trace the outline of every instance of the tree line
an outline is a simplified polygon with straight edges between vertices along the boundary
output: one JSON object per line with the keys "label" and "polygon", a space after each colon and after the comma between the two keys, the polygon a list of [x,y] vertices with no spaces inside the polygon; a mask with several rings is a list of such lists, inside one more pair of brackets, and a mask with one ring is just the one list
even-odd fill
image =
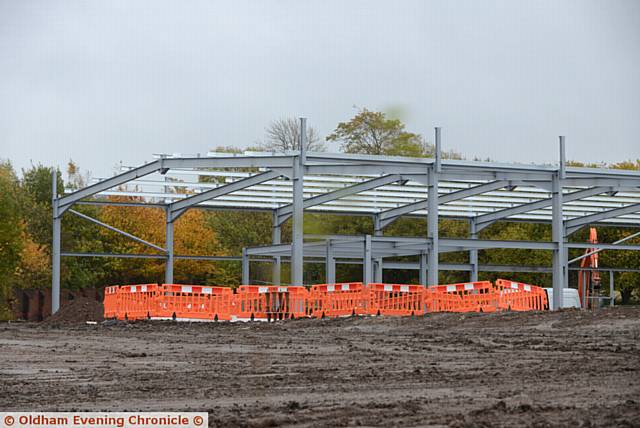
{"label": "tree line", "polygon": [[[8,160],[0,161],[0,319],[11,318],[9,304],[15,297],[15,290],[22,288],[48,289],[51,281],[52,168],[34,165],[23,171],[20,178]],[[176,254],[189,255],[239,256],[243,247],[269,244],[271,239],[271,213],[190,209],[175,223],[174,244]],[[400,120],[387,117],[384,113],[362,109],[350,120],[338,124],[325,141],[338,143],[345,153],[426,157],[433,157],[434,147],[420,134],[409,132]],[[144,259],[83,257],[62,257],[61,287],[73,290],[107,285],[162,282],[164,277],[164,259]],[[137,253],[160,255],[158,251],[67,212],[62,219],[62,251],[84,253]],[[160,208],[83,205],[76,205],[75,210],[161,246],[165,240],[164,213]],[[188,284],[213,284],[235,286],[241,282],[241,265],[236,261],[179,260],[175,261],[174,282]],[[305,213],[305,233],[330,234],[373,234],[373,220],[368,216],[346,216],[334,214]],[[551,241],[550,224],[498,222],[480,232],[480,239],[529,240]],[[295,118],[285,118],[272,122],[266,130],[265,141],[252,148],[277,152],[298,149],[299,131]],[[551,253],[547,251],[499,250],[479,251],[479,264],[551,266]],[[383,233],[390,236],[426,236],[426,218],[401,218],[387,227]],[[640,269],[640,253],[631,251],[603,251],[601,255],[601,267]],[[616,287],[624,304],[640,296],[640,273],[624,272],[615,275]],[[83,188],[87,183],[77,165],[70,161],[65,172],[56,171],[57,191]],[[481,273],[481,279],[504,277],[544,286],[550,286],[551,275],[536,273]],[[441,219],[439,225],[441,237],[469,237],[468,221]],[[254,262],[251,267],[251,282],[261,284],[271,282],[271,267],[269,263]],[[418,272],[411,270],[385,271],[384,282],[413,283],[418,282]],[[612,242],[636,231],[628,228],[598,227],[600,242]],[[324,264],[306,263],[304,282],[308,284],[324,282]],[[357,281],[361,279],[361,266],[339,264],[336,276],[342,281]],[[309,126],[306,139],[309,151],[326,151],[326,145],[314,128]],[[586,165],[573,161],[571,165],[640,170],[640,159],[609,165]],[[440,272],[439,283],[467,281],[468,272]],[[468,252],[441,254],[441,263],[468,263]],[[588,227],[571,235],[571,241],[584,242],[588,239]],[[286,243],[291,237],[290,220],[283,225],[282,240]],[[446,158],[463,158],[460,153],[450,151],[443,153]],[[282,281],[288,278],[288,264],[283,264]],[[571,250],[570,258],[581,254],[581,250]],[[571,273],[570,284],[577,283],[576,274]],[[415,257],[404,257],[397,261],[415,261]],[[241,151],[237,148],[217,148],[216,150]],[[111,199],[123,202],[137,198],[120,198]]]}

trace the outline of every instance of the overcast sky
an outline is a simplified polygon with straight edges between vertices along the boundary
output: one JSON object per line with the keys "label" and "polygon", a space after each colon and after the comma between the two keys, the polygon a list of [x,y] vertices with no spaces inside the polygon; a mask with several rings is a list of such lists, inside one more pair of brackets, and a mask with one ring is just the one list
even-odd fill
{"label": "overcast sky", "polygon": [[151,159],[151,153],[201,153],[220,145],[244,147],[264,138],[264,129],[271,119],[302,115],[325,136],[356,113],[355,106],[395,113],[406,122],[408,130],[432,137],[434,126],[443,126],[443,148],[458,150],[467,156],[519,162],[556,162],[558,135],[566,134],[569,159],[609,162],[640,158],[640,1],[325,1],[50,1],[0,0],[0,158],[9,158],[18,170],[34,163],[63,166],[71,158],[95,176],[110,175],[118,161],[131,166]]}

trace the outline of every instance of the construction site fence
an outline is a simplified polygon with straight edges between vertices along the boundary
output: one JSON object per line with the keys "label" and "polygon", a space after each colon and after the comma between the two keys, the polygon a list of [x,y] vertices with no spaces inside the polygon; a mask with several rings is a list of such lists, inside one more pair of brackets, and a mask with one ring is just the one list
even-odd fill
{"label": "construction site fence", "polygon": [[141,284],[104,287],[104,317],[125,320],[155,319],[201,321],[272,321],[308,317],[317,318],[365,315],[414,316],[438,312],[480,312],[544,310],[548,307],[547,296],[543,288],[528,284],[500,279],[494,283],[485,281],[429,286],[410,284],[359,283],[315,284],[308,289],[302,286],[269,286],[243,285],[234,290],[228,287],[169,284]]}

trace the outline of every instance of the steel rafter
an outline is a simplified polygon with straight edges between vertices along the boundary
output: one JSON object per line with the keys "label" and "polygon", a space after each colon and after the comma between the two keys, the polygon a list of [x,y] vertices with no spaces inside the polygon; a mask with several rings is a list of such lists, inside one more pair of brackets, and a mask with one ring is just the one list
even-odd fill
{"label": "steel rafter", "polygon": [[[480,231],[494,222],[511,216],[541,209],[551,206],[553,202],[553,198],[549,198],[497,211],[490,213],[477,216],[476,221],[477,230]],[[610,187],[595,187],[592,188],[576,191],[562,195],[563,202],[567,202],[574,201],[604,193],[614,189]]]}
{"label": "steel rafter", "polygon": [[169,204],[168,208],[170,215],[170,221],[174,221],[189,208],[206,201],[240,190],[277,178],[282,174],[276,171],[267,171],[233,182],[224,184],[219,187],[195,195],[191,195],[179,201]]}
{"label": "steel rafter", "polygon": [[568,234],[573,232],[585,225],[591,223],[596,223],[607,219],[640,212],[640,203],[638,203],[602,212],[572,219],[565,222],[565,226]]}
{"label": "steel rafter", "polygon": [[[506,180],[499,180],[456,191],[438,196],[438,204],[441,205],[458,200],[477,195],[496,190],[509,186],[511,182]],[[380,220],[380,224],[382,228],[387,226],[401,216],[417,211],[427,209],[428,203],[428,199],[423,199],[413,203],[380,212],[378,215]]]}
{"label": "steel rafter", "polygon": [[[376,188],[395,182],[402,180],[402,176],[398,174],[393,174],[380,177],[375,179],[364,181],[360,183],[330,192],[315,196],[304,200],[303,205],[305,209],[341,198],[368,190]],[[278,218],[278,224],[280,225],[290,217],[293,211],[293,204],[288,204],[276,210]]]}

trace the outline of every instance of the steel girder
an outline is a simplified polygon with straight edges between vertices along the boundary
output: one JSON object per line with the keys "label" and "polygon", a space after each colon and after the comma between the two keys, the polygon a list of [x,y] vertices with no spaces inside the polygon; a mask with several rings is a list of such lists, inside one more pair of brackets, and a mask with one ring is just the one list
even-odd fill
{"label": "steel girder", "polygon": [[[524,204],[482,215],[476,217],[476,226],[478,231],[482,230],[494,222],[511,216],[545,208],[551,206],[553,202],[553,198],[550,198]],[[595,187],[593,188],[585,189],[562,195],[563,202],[570,202],[604,193],[614,189],[610,187]]]}
{"label": "steel girder", "polygon": [[568,235],[574,232],[583,226],[590,223],[596,223],[603,220],[617,217],[628,214],[632,214],[640,211],[640,204],[633,204],[626,206],[589,215],[565,221],[566,233]]}
{"label": "steel girder", "polygon": [[[509,186],[511,182],[507,180],[499,180],[456,191],[438,196],[438,204],[441,205],[458,200],[503,188]],[[395,208],[383,211],[377,214],[380,220],[380,225],[382,229],[402,216],[417,211],[427,209],[428,203],[428,199],[423,199],[412,203]]]}
{"label": "steel girder", "polygon": [[[395,182],[402,180],[402,176],[398,174],[392,174],[369,180],[350,186],[330,192],[315,196],[304,200],[303,205],[305,209],[341,198],[368,190],[376,188]],[[276,224],[280,225],[292,215],[293,209],[293,204],[289,204],[283,206],[276,210],[278,220]]]}
{"label": "steel girder", "polygon": [[225,184],[213,189],[197,194],[189,196],[186,198],[168,205],[169,221],[173,222],[189,208],[200,203],[255,185],[280,177],[282,172],[274,171],[267,171],[237,181]]}
{"label": "steel girder", "polygon": [[292,156],[275,155],[271,156],[243,156],[199,158],[165,158],[156,160],[139,167],[132,169],[69,194],[58,199],[60,209],[65,210],[77,201],[114,187],[159,171],[164,173],[173,168],[290,168]]}

